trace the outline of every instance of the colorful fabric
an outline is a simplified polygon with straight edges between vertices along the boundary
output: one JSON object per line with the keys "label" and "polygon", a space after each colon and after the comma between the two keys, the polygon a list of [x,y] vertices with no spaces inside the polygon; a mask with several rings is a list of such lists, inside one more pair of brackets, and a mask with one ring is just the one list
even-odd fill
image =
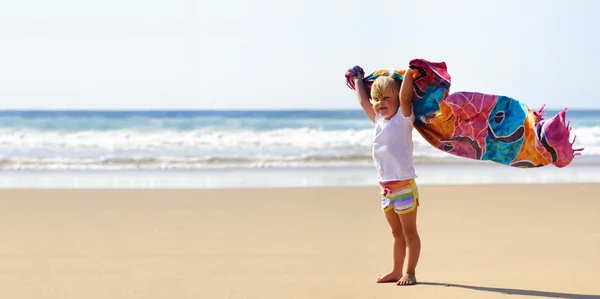
{"label": "colorful fabric", "polygon": [[[506,96],[471,92],[460,92],[450,93],[451,79],[444,62],[432,62],[422,59],[414,59],[409,62],[409,67],[418,71],[414,78],[413,110],[415,115],[415,128],[426,141],[436,148],[453,155],[478,160],[487,160],[514,167],[525,168],[539,167],[552,164],[558,167],[564,167],[570,164],[573,159],[582,149],[572,149],[576,136],[570,141],[570,122],[565,123],[566,109],[549,119],[543,120],[544,106],[534,113],[522,102]],[[374,80],[379,76],[390,75],[402,82],[405,70],[378,70],[365,76],[363,82],[368,94]],[[352,78],[355,74],[364,72],[358,65],[346,71],[347,86],[354,90]]]}
{"label": "colorful fabric", "polygon": [[414,178],[406,181],[401,181],[389,184],[380,183],[382,199],[382,208],[385,213],[393,209],[394,209],[397,214],[405,214],[414,210],[419,204],[418,190]]}

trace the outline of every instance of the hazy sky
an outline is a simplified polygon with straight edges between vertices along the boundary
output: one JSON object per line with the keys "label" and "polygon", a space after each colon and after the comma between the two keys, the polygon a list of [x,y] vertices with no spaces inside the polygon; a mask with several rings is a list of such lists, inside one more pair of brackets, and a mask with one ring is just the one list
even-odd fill
{"label": "hazy sky", "polygon": [[368,71],[385,68],[405,69],[409,60],[418,57],[447,63],[453,82],[452,91],[466,90],[507,95],[525,102],[535,110],[545,102],[548,108],[600,108],[600,98],[598,94],[600,62],[600,1],[590,0],[562,1],[542,0],[483,1],[479,0],[358,1],[352,0],[226,0],[208,1],[176,0],[114,0],[94,1],[72,0],[20,0],[1,2],[0,10],[0,108],[72,109],[197,109],[358,108],[353,92],[346,87],[344,77],[346,69],[358,63]]}

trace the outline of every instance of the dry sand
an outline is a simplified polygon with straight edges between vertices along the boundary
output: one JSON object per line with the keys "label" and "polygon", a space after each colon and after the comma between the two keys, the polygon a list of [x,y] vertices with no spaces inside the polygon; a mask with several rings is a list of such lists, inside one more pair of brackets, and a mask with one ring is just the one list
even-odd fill
{"label": "dry sand", "polygon": [[419,188],[422,198],[418,218],[423,247],[417,274],[420,285],[406,287],[374,283],[377,277],[390,269],[392,238],[380,209],[377,187],[225,190],[61,190],[0,190],[0,299],[47,298],[75,299],[126,298],[261,298],[505,298],[508,293],[513,298],[600,298],[600,184],[572,184],[565,185],[427,186]]}

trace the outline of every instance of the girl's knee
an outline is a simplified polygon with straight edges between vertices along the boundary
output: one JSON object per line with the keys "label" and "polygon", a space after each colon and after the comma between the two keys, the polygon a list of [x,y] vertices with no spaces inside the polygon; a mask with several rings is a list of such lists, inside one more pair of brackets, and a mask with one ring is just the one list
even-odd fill
{"label": "girl's knee", "polygon": [[399,239],[403,239],[405,238],[403,229],[401,228],[403,227],[400,227],[396,228],[392,228],[392,234],[394,238]]}
{"label": "girl's knee", "polygon": [[416,226],[405,228],[403,225],[403,230],[402,232],[403,236],[407,239],[418,238],[419,236]]}

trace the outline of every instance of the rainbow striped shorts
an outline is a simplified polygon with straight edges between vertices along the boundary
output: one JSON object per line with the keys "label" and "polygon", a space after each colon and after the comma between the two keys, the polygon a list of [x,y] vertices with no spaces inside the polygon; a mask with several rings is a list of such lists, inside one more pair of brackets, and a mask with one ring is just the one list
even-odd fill
{"label": "rainbow striped shorts", "polygon": [[414,210],[419,204],[419,199],[418,190],[414,178],[409,180],[407,180],[391,183],[380,183],[382,199],[382,208],[385,213],[393,209],[398,214],[405,214]]}

